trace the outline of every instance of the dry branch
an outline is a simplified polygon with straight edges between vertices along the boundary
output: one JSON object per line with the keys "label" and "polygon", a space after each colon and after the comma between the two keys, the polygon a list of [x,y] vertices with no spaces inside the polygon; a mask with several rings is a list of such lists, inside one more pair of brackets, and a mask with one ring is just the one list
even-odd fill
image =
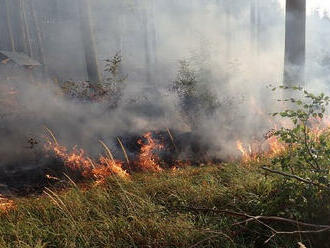
{"label": "dry branch", "polygon": [[330,187],[329,186],[317,183],[310,180],[305,179],[296,175],[294,175],[279,171],[275,170],[269,168],[264,166],[264,167],[261,168],[264,170],[270,172],[274,174],[276,174],[287,177],[295,179],[306,184],[310,184],[315,186],[323,188],[330,189]]}
{"label": "dry branch", "polygon": [[[210,212],[227,215],[235,217],[247,218],[243,221],[232,224],[234,225],[232,226],[246,224],[250,222],[254,221],[260,224],[270,230],[273,234],[264,242],[267,243],[271,240],[278,235],[286,235],[309,234],[315,234],[330,231],[330,225],[321,225],[302,222],[286,218],[274,216],[255,216],[244,213],[237,212],[228,210],[224,210],[204,208],[183,207],[181,208],[175,208],[175,210],[201,212],[206,212],[204,213]],[[280,222],[287,223],[301,227],[308,227],[314,229],[306,230],[282,231],[277,230],[269,225],[265,223],[265,221],[272,222]]]}

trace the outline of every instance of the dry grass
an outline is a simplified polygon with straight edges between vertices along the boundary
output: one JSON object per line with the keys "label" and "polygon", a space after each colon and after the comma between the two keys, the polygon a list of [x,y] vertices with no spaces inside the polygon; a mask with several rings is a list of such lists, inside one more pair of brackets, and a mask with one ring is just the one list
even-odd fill
{"label": "dry grass", "polygon": [[[251,214],[266,214],[286,216],[291,212],[306,221],[314,221],[329,218],[328,211],[330,207],[328,200],[318,201],[320,202],[309,207],[309,200],[314,200],[300,187],[283,187],[282,181],[278,178],[266,178],[259,169],[247,169],[234,163],[220,166],[210,166],[199,168],[191,168],[161,173],[134,174],[131,181],[112,177],[103,185],[82,190],[72,182],[72,188],[62,192],[56,192],[51,189],[46,189],[43,196],[36,198],[15,199],[17,207],[13,210],[0,216],[0,247],[7,247],[243,247],[262,247],[269,234],[267,230],[253,223],[243,227],[234,227],[230,226],[238,220],[228,216],[205,212],[189,211],[187,207],[226,209],[247,212]],[[298,242],[315,245],[309,247],[321,247],[316,245],[321,239],[328,239],[327,235],[315,238],[307,237],[288,237],[282,236],[271,241],[267,247],[298,247]],[[306,199],[307,203],[301,202],[299,206],[289,203],[294,197],[299,202],[301,196]],[[323,240],[322,248],[327,243]],[[314,211],[319,208],[319,212]]]}

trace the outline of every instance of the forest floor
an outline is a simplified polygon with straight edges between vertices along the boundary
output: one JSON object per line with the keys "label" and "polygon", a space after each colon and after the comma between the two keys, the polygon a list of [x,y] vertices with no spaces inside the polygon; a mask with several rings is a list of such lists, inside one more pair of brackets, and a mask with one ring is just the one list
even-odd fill
{"label": "forest floor", "polygon": [[96,185],[91,181],[78,186],[72,182],[68,188],[62,191],[46,189],[44,195],[13,199],[15,206],[0,215],[0,247],[199,247],[305,247],[329,247],[330,240],[327,232],[313,235],[289,235],[279,234],[268,240],[274,233],[268,226],[277,230],[302,230],[299,225],[271,221],[261,222],[253,218],[242,224],[251,215],[278,216],[316,224],[327,224],[330,216],[330,200],[329,193],[323,192],[317,195],[310,193],[305,184],[300,184],[280,176],[269,175],[260,168],[268,161],[260,161],[252,164],[240,163],[231,163],[193,167],[157,173],[136,173],[127,180],[112,176],[104,184]]}

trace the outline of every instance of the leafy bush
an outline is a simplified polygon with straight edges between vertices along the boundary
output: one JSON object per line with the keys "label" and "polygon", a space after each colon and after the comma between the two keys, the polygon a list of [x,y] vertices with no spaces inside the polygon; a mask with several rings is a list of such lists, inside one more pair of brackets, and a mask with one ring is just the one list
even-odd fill
{"label": "leafy bush", "polygon": [[98,102],[102,102],[108,104],[112,108],[117,107],[117,106],[123,95],[123,92],[126,86],[125,82],[128,77],[122,71],[122,57],[118,51],[111,59],[106,59],[105,72],[105,78],[102,82],[94,83],[86,81],[87,82],[77,81],[68,81],[64,83],[61,87],[65,95],[73,99],[78,99],[79,101]]}
{"label": "leafy bush", "polygon": [[180,64],[176,80],[173,83],[171,89],[173,91],[178,95],[180,101],[179,102],[180,107],[187,120],[188,123],[193,126],[197,126],[198,119],[197,117],[202,113],[207,115],[211,115],[218,108],[219,104],[218,100],[215,94],[211,92],[209,85],[204,81],[207,81],[200,72],[195,71],[187,60],[183,60],[179,62]]}
{"label": "leafy bush", "polygon": [[[330,140],[329,138],[330,132],[325,114],[330,101],[330,97],[323,94],[315,95],[299,87],[287,87],[281,86],[280,89],[289,90],[294,92],[293,96],[298,96],[297,92],[304,96],[300,99],[299,97],[292,97],[279,101],[286,103],[287,109],[281,112],[275,113],[272,116],[279,116],[290,121],[289,127],[283,127],[273,133],[277,137],[286,144],[288,148],[286,153],[272,160],[273,165],[280,165],[283,171],[288,171],[293,174],[301,177],[307,180],[313,184],[319,184],[325,187],[329,188],[330,150]],[[273,88],[275,91],[277,88]]]}
{"label": "leafy bush", "polygon": [[128,75],[123,73],[122,66],[122,57],[120,53],[118,51],[112,59],[107,59],[106,61],[107,63],[105,67],[105,71],[107,74],[105,80],[102,84],[102,88],[106,91],[108,96],[110,96],[112,102],[114,106],[118,106],[117,105],[122,97],[123,96],[123,92],[126,87],[126,83],[125,82],[128,76]]}

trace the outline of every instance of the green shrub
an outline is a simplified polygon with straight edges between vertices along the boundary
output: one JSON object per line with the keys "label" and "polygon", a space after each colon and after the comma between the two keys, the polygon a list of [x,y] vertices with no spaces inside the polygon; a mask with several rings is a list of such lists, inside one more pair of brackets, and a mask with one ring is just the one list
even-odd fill
{"label": "green shrub", "polygon": [[[293,95],[297,97],[288,98],[280,101],[287,103],[288,109],[278,113],[274,113],[273,116],[277,116],[289,120],[289,127],[283,127],[273,133],[276,136],[287,145],[287,152],[278,157],[274,158],[272,162],[274,166],[280,166],[282,171],[286,171],[304,178],[309,181],[314,182],[323,186],[329,188],[330,150],[330,141],[329,136],[330,134],[328,125],[325,121],[327,107],[330,102],[330,97],[323,94],[315,95],[299,87],[279,87],[285,90],[290,90],[294,92]],[[303,97],[299,98],[296,92],[300,93]]]}
{"label": "green shrub", "polygon": [[183,60],[178,63],[180,63],[178,72],[175,80],[172,85],[171,90],[177,94],[179,98],[179,106],[182,112],[186,118],[188,124],[194,127],[198,126],[198,123],[200,115],[203,114],[208,116],[212,115],[219,106],[219,103],[216,95],[210,91],[210,85],[208,81],[205,77],[205,73],[202,73],[201,70],[198,71],[194,69],[190,62]]}

